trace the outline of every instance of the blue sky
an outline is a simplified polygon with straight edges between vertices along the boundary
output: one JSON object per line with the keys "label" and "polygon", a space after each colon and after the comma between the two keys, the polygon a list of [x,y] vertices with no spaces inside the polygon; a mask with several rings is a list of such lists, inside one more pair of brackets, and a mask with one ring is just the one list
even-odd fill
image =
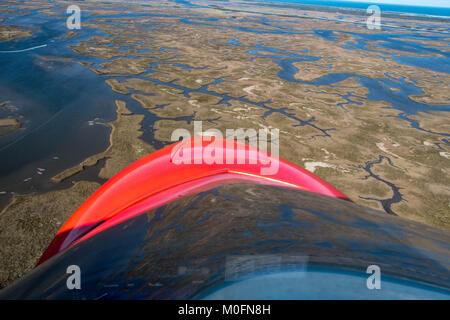
{"label": "blue sky", "polygon": [[386,4],[407,5],[418,6],[437,7],[441,7],[450,8],[450,0],[339,0],[341,1],[362,2],[378,4]]}

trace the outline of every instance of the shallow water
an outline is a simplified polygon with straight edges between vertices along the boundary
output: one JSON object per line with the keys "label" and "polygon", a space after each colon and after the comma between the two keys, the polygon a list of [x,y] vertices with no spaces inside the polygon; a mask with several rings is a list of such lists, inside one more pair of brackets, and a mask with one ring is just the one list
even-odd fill
{"label": "shallow water", "polygon": [[[2,101],[8,101],[9,105],[16,106],[15,110],[7,115],[18,117],[23,122],[21,129],[9,135],[0,138],[0,191],[19,193],[26,193],[38,190],[42,191],[55,186],[48,180],[59,172],[80,162],[88,156],[105,150],[109,143],[110,128],[102,124],[115,119],[114,99],[118,98],[105,83],[104,79],[75,62],[71,62],[43,59],[38,56],[53,56],[79,59],[79,55],[70,50],[67,46],[96,34],[104,34],[101,31],[87,28],[82,29],[79,36],[65,40],[57,39],[67,33],[63,19],[56,17],[42,16],[35,10],[32,14],[23,16],[13,16],[5,22],[25,26],[39,25],[41,31],[31,37],[0,44],[0,51],[18,50],[46,44],[47,46],[20,53],[0,53],[0,96]],[[93,62],[97,59],[85,57],[84,61]]]}

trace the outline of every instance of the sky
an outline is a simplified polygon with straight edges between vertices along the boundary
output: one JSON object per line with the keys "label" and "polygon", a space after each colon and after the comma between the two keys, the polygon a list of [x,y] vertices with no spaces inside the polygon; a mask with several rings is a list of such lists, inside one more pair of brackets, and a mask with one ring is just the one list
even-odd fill
{"label": "sky", "polygon": [[450,8],[450,0],[339,0],[341,1],[358,2],[362,2],[378,4],[386,4],[405,5],[418,6],[437,7],[441,7]]}

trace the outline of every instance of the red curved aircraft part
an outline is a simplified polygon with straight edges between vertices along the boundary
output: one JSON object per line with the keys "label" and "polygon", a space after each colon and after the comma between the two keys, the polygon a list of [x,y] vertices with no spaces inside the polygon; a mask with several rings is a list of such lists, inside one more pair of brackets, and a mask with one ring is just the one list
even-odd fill
{"label": "red curved aircraft part", "polygon": [[343,193],[306,170],[285,160],[267,154],[247,145],[230,140],[215,138],[199,137],[173,144],[155,152],[133,163],[114,176],[104,184],[82,204],[62,227],[40,259],[38,265],[71,246],[100,232],[105,229],[181,197],[207,190],[224,183],[241,182],[276,185],[305,190],[333,197],[349,200]]}

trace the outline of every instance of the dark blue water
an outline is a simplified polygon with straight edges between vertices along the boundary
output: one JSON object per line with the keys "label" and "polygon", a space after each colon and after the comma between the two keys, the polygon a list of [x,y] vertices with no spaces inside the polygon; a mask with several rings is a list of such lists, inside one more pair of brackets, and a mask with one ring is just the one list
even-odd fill
{"label": "dark blue water", "polygon": [[[0,192],[24,193],[42,190],[53,187],[50,178],[59,172],[80,162],[87,157],[104,150],[108,147],[110,128],[103,123],[115,120],[114,99],[118,98],[105,83],[105,79],[90,71],[76,62],[57,61],[44,59],[39,56],[50,56],[72,58],[89,62],[99,62],[94,58],[81,58],[71,50],[67,46],[89,38],[94,35],[104,35],[100,30],[83,28],[77,37],[65,40],[58,39],[69,31],[64,25],[65,17],[50,17],[41,15],[37,10],[29,14],[7,16],[6,24],[25,26],[39,26],[40,30],[34,33],[32,37],[0,43],[0,101],[8,101],[8,105],[16,107],[11,110],[2,110],[1,116],[9,116],[17,118],[22,122],[22,129],[0,138]],[[41,46],[31,51],[7,53],[9,51],[31,48],[36,46]]]}

